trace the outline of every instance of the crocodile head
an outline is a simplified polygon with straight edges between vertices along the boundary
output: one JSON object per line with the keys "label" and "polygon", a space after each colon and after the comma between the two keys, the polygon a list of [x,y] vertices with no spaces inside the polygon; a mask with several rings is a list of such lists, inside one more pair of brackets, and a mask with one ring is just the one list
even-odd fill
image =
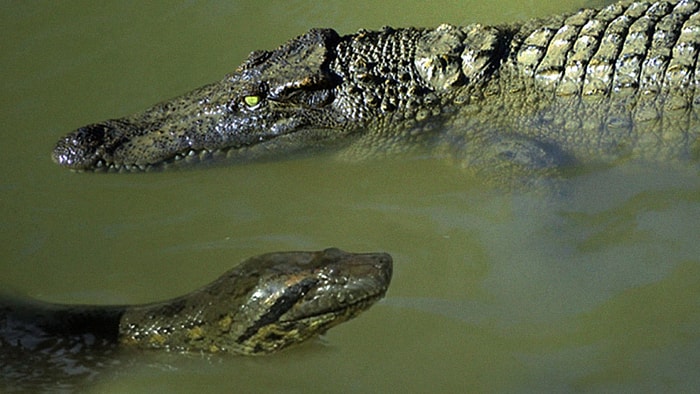
{"label": "crocodile head", "polygon": [[142,170],[184,158],[196,159],[220,156],[247,158],[294,151],[327,144],[337,138],[339,134],[349,133],[346,117],[331,105],[334,99],[334,89],[342,80],[328,66],[335,56],[334,47],[340,39],[335,31],[328,29],[314,29],[273,51],[256,51],[233,73],[219,82],[205,86],[175,99],[158,104],[139,114],[89,125],[80,128],[61,139],[53,150],[53,160],[63,166],[76,170],[112,169],[121,170]]}

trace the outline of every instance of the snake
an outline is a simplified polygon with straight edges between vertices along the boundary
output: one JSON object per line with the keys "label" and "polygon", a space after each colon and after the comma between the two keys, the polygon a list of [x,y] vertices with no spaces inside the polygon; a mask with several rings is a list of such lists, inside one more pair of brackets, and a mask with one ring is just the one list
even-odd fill
{"label": "snake", "polygon": [[134,305],[77,305],[52,303],[31,299],[0,297],[0,348],[31,350],[59,347],[65,349],[117,346],[189,352],[223,352],[242,355],[269,354],[322,334],[330,328],[355,317],[385,295],[392,276],[392,257],[385,253],[351,253],[335,248],[312,252],[274,252],[247,259],[212,282],[185,295],[159,302]]}
{"label": "snake", "polygon": [[271,354],[321,335],[332,327],[349,320],[366,310],[385,295],[392,276],[392,257],[385,253],[351,253],[335,248],[312,252],[274,252],[247,259],[212,282],[185,295],[159,302],[129,305],[92,305],[51,303],[27,297],[7,294],[0,296],[0,392],[28,391],[53,391],[58,387],[81,387],[95,378],[102,370],[120,363],[117,353],[126,354],[127,358],[143,349],[163,350],[175,353],[255,355]]}

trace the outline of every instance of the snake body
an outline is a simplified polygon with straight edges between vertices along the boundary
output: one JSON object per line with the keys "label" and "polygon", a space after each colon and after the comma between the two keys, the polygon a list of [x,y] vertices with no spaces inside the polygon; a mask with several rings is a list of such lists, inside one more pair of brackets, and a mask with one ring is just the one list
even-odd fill
{"label": "snake body", "polygon": [[77,372],[91,371],[109,362],[110,355],[123,348],[154,349],[189,352],[223,352],[241,355],[255,355],[271,353],[304,341],[356,316],[384,296],[392,276],[392,259],[387,253],[350,253],[333,248],[315,252],[284,252],[270,253],[248,259],[207,285],[183,296],[160,302],[137,305],[66,305],[14,297],[0,297],[0,376],[8,388],[18,386],[20,380],[41,381],[41,374],[50,383]]}

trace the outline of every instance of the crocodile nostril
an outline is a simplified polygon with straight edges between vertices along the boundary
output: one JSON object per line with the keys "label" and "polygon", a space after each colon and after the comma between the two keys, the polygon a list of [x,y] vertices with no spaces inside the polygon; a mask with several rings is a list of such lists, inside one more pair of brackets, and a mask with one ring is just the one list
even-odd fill
{"label": "crocodile nostril", "polygon": [[107,124],[101,123],[82,127],[67,135],[58,141],[52,153],[52,158],[57,164],[74,169],[86,169],[92,167],[99,159],[98,149],[104,145],[106,133],[109,133],[113,128]]}

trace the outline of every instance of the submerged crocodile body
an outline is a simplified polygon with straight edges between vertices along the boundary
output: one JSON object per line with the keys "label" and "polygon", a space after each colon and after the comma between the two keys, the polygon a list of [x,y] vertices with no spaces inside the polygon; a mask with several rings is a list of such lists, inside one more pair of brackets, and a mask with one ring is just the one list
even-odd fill
{"label": "submerged crocodile body", "polygon": [[285,252],[271,253],[248,259],[213,282],[189,294],[167,301],[143,305],[113,306],[60,305],[31,300],[0,299],[0,376],[11,380],[14,376],[36,382],[43,371],[54,372],[57,376],[46,376],[48,382],[75,371],[81,372],[105,363],[103,359],[119,346],[180,351],[223,352],[246,355],[271,353],[321,334],[330,328],[354,317],[368,308],[385,294],[392,275],[392,258],[386,253],[348,253],[335,248],[316,252]]}
{"label": "submerged crocodile body", "polygon": [[700,101],[698,54],[700,50],[700,5],[696,0],[671,0],[654,2],[620,2],[598,10],[588,8],[575,13],[503,26],[468,25],[462,28],[444,25],[435,29],[389,28],[341,36],[331,29],[314,29],[272,51],[255,51],[235,72],[221,80],[135,115],[82,127],[60,140],[52,153],[55,162],[75,170],[109,169],[143,170],[189,157],[190,161],[224,155],[247,159],[340,144],[360,155],[425,146],[454,155],[467,167],[528,173],[567,164],[608,162],[633,157],[656,159],[695,158],[699,152],[697,110]]}

